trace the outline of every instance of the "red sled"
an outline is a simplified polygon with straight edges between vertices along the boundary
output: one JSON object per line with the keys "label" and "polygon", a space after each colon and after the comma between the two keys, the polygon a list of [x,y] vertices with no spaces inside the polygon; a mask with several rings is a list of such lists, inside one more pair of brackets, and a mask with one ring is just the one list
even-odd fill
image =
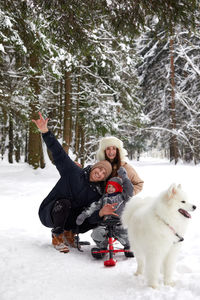
{"label": "red sled", "polygon": [[114,244],[117,240],[117,239],[113,237],[113,233],[115,226],[120,225],[120,223],[118,219],[117,220],[113,219],[110,219],[106,224],[106,228],[108,232],[107,236],[108,238],[108,245],[107,249],[92,248],[91,251],[92,256],[97,259],[101,259],[107,254],[109,254],[109,259],[104,261],[104,266],[109,267],[115,266],[117,261],[118,260],[114,259],[114,255],[117,253],[122,252],[124,253],[126,257],[134,257],[133,253],[129,249],[123,248],[125,249],[116,249],[114,248]]}

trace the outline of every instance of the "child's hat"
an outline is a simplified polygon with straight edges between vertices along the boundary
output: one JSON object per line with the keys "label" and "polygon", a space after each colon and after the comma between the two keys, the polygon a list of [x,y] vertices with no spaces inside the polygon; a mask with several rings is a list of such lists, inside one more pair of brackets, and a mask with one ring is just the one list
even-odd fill
{"label": "child's hat", "polygon": [[123,190],[123,183],[121,178],[117,177],[113,177],[109,180],[108,181],[106,187],[106,192],[107,194],[107,189],[108,185],[110,185],[114,186],[116,190],[115,192],[122,192]]}

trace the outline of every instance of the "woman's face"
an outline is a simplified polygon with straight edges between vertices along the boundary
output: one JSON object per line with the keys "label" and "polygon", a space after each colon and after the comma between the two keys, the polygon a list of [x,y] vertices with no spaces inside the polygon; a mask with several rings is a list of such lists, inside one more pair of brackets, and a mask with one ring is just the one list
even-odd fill
{"label": "woman's face", "polygon": [[118,149],[114,146],[111,146],[107,147],[105,151],[107,156],[111,162],[113,161],[116,156],[117,150]]}

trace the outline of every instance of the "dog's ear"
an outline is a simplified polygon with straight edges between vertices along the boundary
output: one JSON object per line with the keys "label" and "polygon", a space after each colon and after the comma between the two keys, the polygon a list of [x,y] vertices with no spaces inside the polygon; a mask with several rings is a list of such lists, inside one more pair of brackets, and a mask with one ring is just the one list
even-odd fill
{"label": "dog's ear", "polygon": [[173,183],[169,188],[168,191],[168,197],[169,199],[173,198],[176,193],[177,193],[177,188],[176,184]]}

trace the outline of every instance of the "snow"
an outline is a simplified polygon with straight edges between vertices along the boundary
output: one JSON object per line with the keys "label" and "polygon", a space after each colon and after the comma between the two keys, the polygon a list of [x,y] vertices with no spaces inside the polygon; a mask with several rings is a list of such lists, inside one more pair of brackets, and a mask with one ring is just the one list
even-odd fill
{"label": "snow", "polygon": [[93,243],[90,237],[90,232],[81,235],[81,240],[87,240],[91,242],[91,246],[84,246],[84,252],[80,252],[76,249],[71,249],[69,254],[62,254],[56,251],[51,245],[51,238],[50,229],[44,227],[40,222],[38,216],[38,208],[42,200],[49,192],[59,177],[55,167],[48,162],[46,169],[34,170],[24,163],[9,164],[5,161],[0,162],[1,207],[0,212],[0,279],[0,300],[56,300],[65,299],[76,300],[81,299],[94,300],[123,300],[137,300],[142,299],[155,300],[160,299],[193,300],[200,299],[200,233],[199,204],[200,200],[199,189],[200,166],[179,164],[175,166],[164,160],[144,158],[139,162],[133,161],[131,162],[145,183],[144,189],[140,195],[155,195],[169,186],[172,182],[181,183],[191,202],[197,206],[197,210],[192,213],[192,218],[179,255],[175,274],[176,284],[174,288],[161,285],[160,289],[154,290],[146,286],[143,277],[136,278],[133,274],[136,268],[135,258],[126,259],[122,253],[116,255],[118,262],[114,268],[105,268],[102,261],[96,261],[91,257],[90,250]]}
{"label": "snow", "polygon": [[1,43],[0,45],[0,51],[4,52],[5,53],[4,47]]}

